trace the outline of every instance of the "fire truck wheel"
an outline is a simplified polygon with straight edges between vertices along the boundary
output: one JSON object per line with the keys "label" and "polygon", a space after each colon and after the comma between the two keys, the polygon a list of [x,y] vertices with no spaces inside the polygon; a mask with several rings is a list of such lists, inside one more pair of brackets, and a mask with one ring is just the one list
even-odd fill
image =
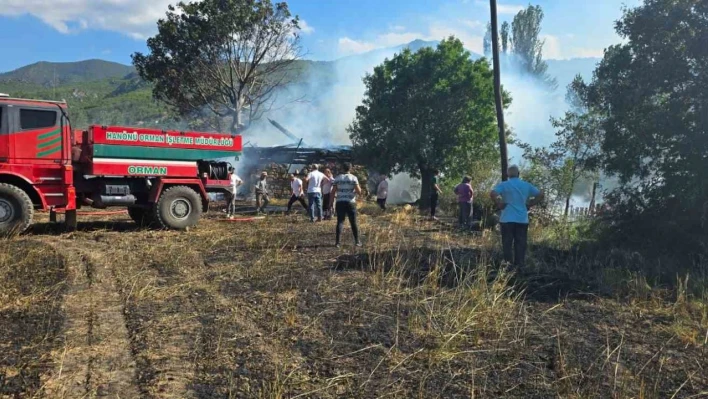
{"label": "fire truck wheel", "polygon": [[156,218],[153,210],[148,208],[140,207],[128,207],[128,213],[132,220],[142,227],[154,227],[156,224]]}
{"label": "fire truck wheel", "polygon": [[159,224],[164,228],[169,229],[182,230],[196,225],[201,217],[202,211],[202,200],[198,193],[186,186],[176,186],[167,189],[162,193],[156,205],[156,214]]}
{"label": "fire truck wheel", "polygon": [[30,225],[33,219],[34,207],[30,197],[22,190],[16,186],[4,183],[0,183],[0,234],[7,235],[18,234],[25,231]]}

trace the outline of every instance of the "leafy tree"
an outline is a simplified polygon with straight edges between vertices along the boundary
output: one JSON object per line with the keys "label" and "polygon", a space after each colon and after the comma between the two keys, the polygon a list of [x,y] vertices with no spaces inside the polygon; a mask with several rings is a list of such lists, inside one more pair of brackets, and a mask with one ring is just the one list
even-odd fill
{"label": "leafy tree", "polygon": [[[621,186],[610,196],[621,227],[622,239],[637,237],[640,245],[649,232],[661,232],[661,243],[679,248],[701,248],[706,251],[708,224],[708,89],[708,2],[701,0],[645,0],[640,7],[625,10],[622,19],[616,23],[616,29],[626,42],[607,48],[588,90],[587,101],[590,108],[602,118],[604,167],[607,172],[619,178]],[[640,235],[626,234],[640,231]]]}
{"label": "leafy tree", "polygon": [[502,50],[503,53],[506,54],[508,53],[511,44],[510,41],[510,27],[509,23],[505,21],[505,22],[502,23],[501,28]]}
{"label": "leafy tree", "polygon": [[[458,39],[451,37],[440,43],[436,49],[424,48],[415,53],[407,49],[387,60],[364,78],[366,89],[363,104],[357,107],[355,120],[348,129],[357,155],[376,170],[409,173],[422,179],[421,208],[428,205],[433,169],[439,169],[448,174],[458,176],[467,171],[469,166],[482,159],[495,159],[497,138],[492,70],[486,60],[473,61]],[[511,103],[508,97],[504,104]]]}
{"label": "leafy tree", "polygon": [[[555,198],[557,202],[562,203],[564,208],[564,217],[568,215],[571,198],[581,181],[595,178],[598,172],[598,159],[600,155],[601,130],[597,116],[590,113],[578,113],[583,111],[580,101],[585,95],[586,86],[579,76],[568,87],[568,92],[566,97],[577,112],[569,111],[561,119],[551,118],[552,126],[557,129],[556,139],[549,147],[533,148],[526,144],[522,145],[525,158],[529,159],[535,167],[545,172],[548,185],[547,191],[549,198]],[[543,173],[536,169],[537,174]]]}
{"label": "leafy tree", "polygon": [[150,54],[135,53],[132,57],[134,65],[142,78],[152,83],[154,97],[171,105],[181,115],[192,115],[203,116],[205,110],[216,117],[229,120],[230,130],[234,133],[245,128],[254,120],[259,118],[272,104],[278,88],[289,83],[292,73],[290,66],[300,53],[298,16],[293,17],[286,3],[273,3],[269,0],[204,0],[198,2],[178,3],[176,7],[170,5],[166,17],[158,21],[158,34],[147,41]]}
{"label": "leafy tree", "polygon": [[554,79],[548,76],[547,72],[548,64],[543,60],[542,53],[545,42],[539,38],[544,14],[541,7],[529,5],[527,9],[520,11],[514,18],[512,22],[512,33],[513,53],[517,56],[517,60],[520,64],[523,70],[541,79],[555,89],[557,83]]}
{"label": "leafy tree", "polygon": [[491,23],[487,23],[487,27],[483,41],[483,51],[485,56],[487,56],[491,55],[492,51],[492,32]]}

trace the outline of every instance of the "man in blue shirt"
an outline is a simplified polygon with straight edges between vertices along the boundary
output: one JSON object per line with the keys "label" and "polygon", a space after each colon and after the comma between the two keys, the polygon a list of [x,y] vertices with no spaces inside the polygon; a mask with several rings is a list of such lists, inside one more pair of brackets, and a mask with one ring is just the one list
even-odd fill
{"label": "man in blue shirt", "polygon": [[527,244],[527,237],[529,220],[528,215],[528,208],[541,202],[544,197],[544,193],[531,184],[520,179],[518,166],[513,165],[508,168],[509,180],[500,183],[490,193],[491,197],[502,211],[500,219],[504,257],[505,262],[513,263],[517,267],[523,267],[525,263],[525,256]]}

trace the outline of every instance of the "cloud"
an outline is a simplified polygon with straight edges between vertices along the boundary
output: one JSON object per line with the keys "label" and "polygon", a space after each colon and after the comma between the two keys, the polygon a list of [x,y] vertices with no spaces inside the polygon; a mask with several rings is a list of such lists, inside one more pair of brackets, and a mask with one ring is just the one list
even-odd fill
{"label": "cloud", "polygon": [[505,14],[510,15],[514,15],[525,8],[524,6],[518,5],[502,4],[498,4],[497,6],[497,10],[498,14],[505,15]]}
{"label": "cloud", "polygon": [[356,40],[349,37],[343,37],[338,40],[338,52],[340,56],[344,56],[363,53],[376,49],[394,47],[409,43],[417,39],[429,41],[438,41],[453,36],[461,40],[468,50],[481,54],[483,45],[483,36],[470,32],[470,24],[474,21],[461,21],[455,23],[440,21],[433,21],[428,24],[427,29],[418,31],[395,31],[391,30],[387,32],[381,33],[369,40]]}
{"label": "cloud", "polygon": [[576,47],[571,49],[571,58],[602,58],[604,55],[604,49],[600,48],[590,48]]}
{"label": "cloud", "polygon": [[[0,0],[0,16],[11,16],[32,15],[55,29],[60,33],[67,34],[89,29],[104,30],[118,32],[135,39],[143,40],[155,34],[157,30],[156,20],[164,17],[170,4],[176,4],[178,0],[39,0]],[[310,34],[316,30],[304,20],[300,20],[301,33]]]}
{"label": "cloud", "polygon": [[545,42],[543,49],[543,58],[545,59],[566,60],[574,58],[602,58],[604,54],[604,50],[601,48],[597,48],[577,47],[568,45],[568,43],[572,43],[572,39],[567,37],[569,35],[557,36],[548,34],[544,34],[540,36]]}
{"label": "cloud", "polygon": [[390,27],[390,30],[393,31],[399,32],[407,30],[406,29],[406,27],[401,25],[395,25]]}
{"label": "cloud", "polygon": [[483,54],[483,36],[470,33],[468,29],[450,24],[439,22],[430,25],[428,34],[424,38],[424,40],[441,40],[450,36],[454,36],[462,41],[466,49],[467,49],[478,54]]}
{"label": "cloud", "polygon": [[354,40],[348,37],[343,37],[338,40],[338,49],[341,55],[345,55],[358,54],[367,52],[373,50],[377,48],[375,44],[368,42]]}
{"label": "cloud", "polygon": [[543,48],[543,58],[548,59],[562,59],[564,58],[561,50],[561,46],[559,38],[555,36],[546,34],[545,35],[541,35],[541,39],[545,41]]}
{"label": "cloud", "polygon": [[471,29],[481,31],[486,29],[486,23],[478,20],[461,20],[462,24]]}
{"label": "cloud", "polygon": [[315,32],[315,28],[309,25],[304,19],[300,19],[299,21],[300,31],[304,34],[308,35],[313,33]]}
{"label": "cloud", "polygon": [[98,29],[119,32],[136,39],[145,39],[156,32],[156,21],[163,16],[172,0],[64,0],[60,1],[52,0],[3,0],[0,9],[0,15],[9,16],[31,15],[38,18],[58,31],[65,34],[87,29]]}
{"label": "cloud", "polygon": [[418,32],[389,32],[380,35],[376,38],[375,45],[377,47],[390,47],[408,43],[417,39],[425,39],[426,35],[422,34]]}
{"label": "cloud", "polygon": [[[497,3],[497,13],[500,15],[515,15],[520,11],[526,8],[522,5],[509,4]],[[489,2],[482,0],[476,0],[475,4],[480,7],[484,7],[489,12]]]}

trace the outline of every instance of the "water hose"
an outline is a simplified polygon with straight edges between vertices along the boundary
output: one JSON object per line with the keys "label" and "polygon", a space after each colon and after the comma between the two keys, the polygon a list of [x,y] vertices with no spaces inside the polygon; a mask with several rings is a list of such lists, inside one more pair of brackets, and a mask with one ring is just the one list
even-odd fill
{"label": "water hose", "polygon": [[222,222],[243,222],[259,220],[265,219],[265,217],[263,216],[257,216],[255,217],[236,218],[232,219],[217,219],[217,221]]}

